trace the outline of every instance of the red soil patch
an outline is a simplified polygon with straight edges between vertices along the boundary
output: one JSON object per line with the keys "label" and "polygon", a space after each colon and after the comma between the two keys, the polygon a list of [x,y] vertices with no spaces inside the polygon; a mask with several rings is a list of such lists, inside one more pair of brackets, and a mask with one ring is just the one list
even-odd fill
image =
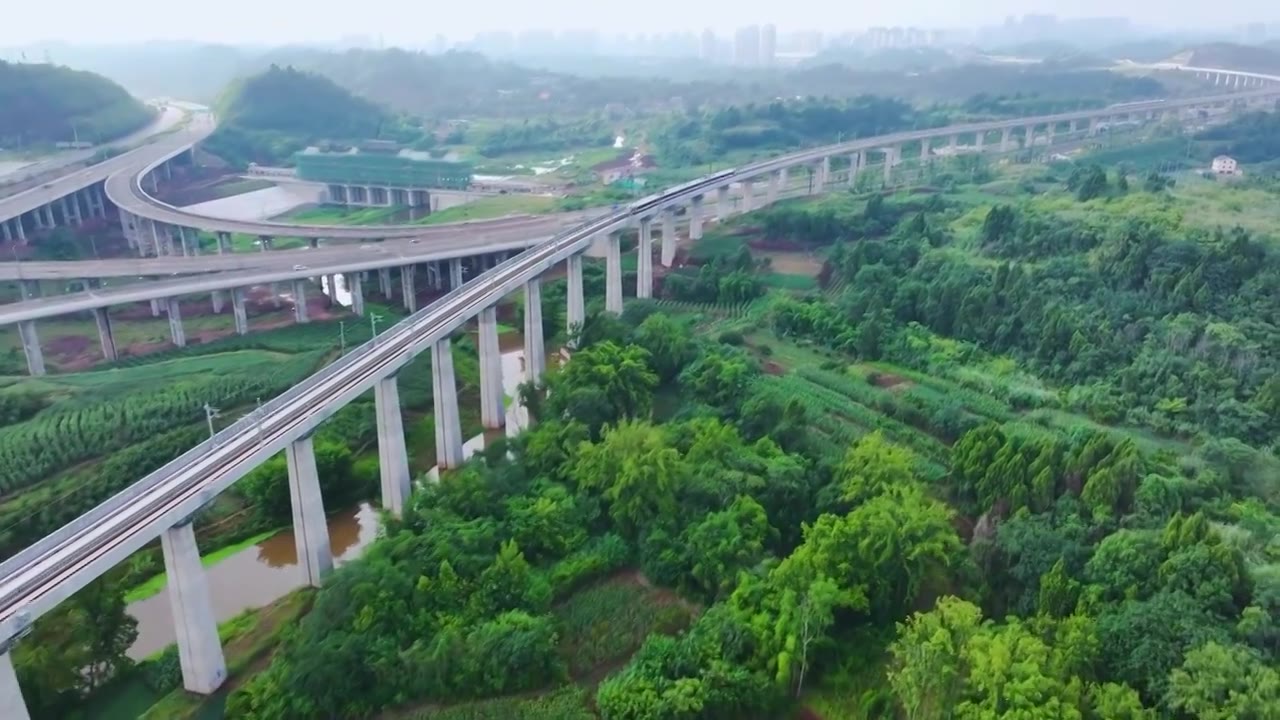
{"label": "red soil patch", "polygon": [[764,372],[771,375],[780,376],[785,374],[785,369],[777,363],[772,361],[767,361],[764,366]]}

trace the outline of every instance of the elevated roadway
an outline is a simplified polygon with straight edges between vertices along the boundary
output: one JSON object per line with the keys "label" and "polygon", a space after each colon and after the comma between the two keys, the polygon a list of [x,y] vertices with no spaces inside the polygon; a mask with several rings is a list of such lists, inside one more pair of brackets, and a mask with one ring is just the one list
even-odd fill
{"label": "elevated roadway", "polygon": [[411,254],[418,243],[451,243],[462,255],[470,248],[537,236],[547,236],[580,221],[593,211],[580,211],[562,214],[513,217],[425,226],[419,226],[412,237],[393,238],[376,243],[322,245],[318,247],[211,255],[68,261],[29,261],[0,263],[0,280],[68,280],[94,278],[161,276],[261,269],[287,269],[296,264],[334,263],[343,257],[358,262],[363,253],[378,250]]}
{"label": "elevated roadway", "polygon": [[[367,390],[375,389],[384,505],[396,513],[411,490],[394,375],[420,353],[431,350],[438,458],[444,467],[454,467],[461,459],[461,437],[449,336],[477,316],[480,324],[482,398],[499,368],[493,307],[506,295],[523,286],[526,296],[526,362],[533,380],[540,374],[545,357],[541,334],[540,276],[561,262],[569,262],[569,320],[582,316],[581,252],[599,236],[608,238],[608,307],[620,311],[620,265],[617,231],[688,205],[696,224],[703,196],[723,193],[731,182],[751,183],[792,167],[841,155],[946,135],[1106,116],[1104,110],[900,133],[814,149],[715,174],[663,192],[578,225],[502,263],[401,322],[89,512],[0,564],[0,651],[27,630],[32,621],[160,535],[171,584],[180,589],[172,595],[186,689],[212,693],[226,677],[190,523],[191,516],[245,474],[277,452],[287,450],[295,521],[308,531],[298,534],[300,556],[307,557],[308,581],[318,585],[326,563],[323,512],[309,433],[336,411]],[[0,658],[0,708],[16,719],[26,716],[8,654]],[[642,232],[640,242],[640,295],[645,296],[643,265],[652,248]],[[1202,98],[1174,104],[1152,103],[1149,108],[1192,106],[1212,101]],[[1130,104],[1124,112],[1145,111]]]}

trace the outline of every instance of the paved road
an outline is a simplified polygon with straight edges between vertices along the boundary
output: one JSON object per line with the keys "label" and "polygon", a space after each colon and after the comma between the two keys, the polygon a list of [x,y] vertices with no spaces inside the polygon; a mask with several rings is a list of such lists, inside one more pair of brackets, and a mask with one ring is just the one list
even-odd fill
{"label": "paved road", "polygon": [[527,216],[420,227],[414,238],[395,238],[380,242],[322,244],[318,249],[303,248],[265,252],[245,252],[190,257],[132,258],[74,261],[10,262],[0,263],[0,280],[69,279],[160,276],[254,269],[287,269],[296,264],[330,263],[344,259],[357,259],[376,248],[411,253],[418,244],[432,244],[469,249],[490,242],[502,242],[533,236],[547,236],[582,221],[593,211],[577,211],[570,213],[540,216]]}
{"label": "paved road", "polygon": [[0,195],[12,195],[39,182],[36,177],[48,174],[65,167],[87,161],[104,148],[127,149],[139,144],[154,136],[178,126],[190,112],[190,106],[185,104],[163,103],[157,116],[143,128],[120,138],[103,143],[91,149],[59,152],[0,176]]}
{"label": "paved road", "polygon": [[520,251],[544,242],[552,234],[534,235],[523,233],[474,243],[461,253],[451,239],[417,243],[366,245],[367,250],[335,254],[316,260],[324,251],[310,251],[312,260],[301,271],[287,265],[279,268],[257,268],[245,271],[223,272],[158,281],[129,284],[0,305],[0,326],[58,316],[76,312],[184,295],[205,293],[329,275],[387,268],[501,251]]}

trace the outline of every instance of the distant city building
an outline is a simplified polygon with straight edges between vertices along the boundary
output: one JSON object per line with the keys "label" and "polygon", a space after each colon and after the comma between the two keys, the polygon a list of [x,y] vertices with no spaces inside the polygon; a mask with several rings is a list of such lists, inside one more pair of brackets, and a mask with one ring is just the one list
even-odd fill
{"label": "distant city building", "polygon": [[764,66],[773,66],[777,50],[777,34],[776,27],[772,24],[767,24],[762,27],[760,34],[759,63]]}
{"label": "distant city building", "polygon": [[700,51],[699,55],[701,59],[710,62],[716,61],[718,54],[718,41],[714,32],[708,28],[702,32],[700,40]]}
{"label": "distant city building", "polygon": [[752,25],[738,29],[735,35],[733,63],[738,66],[755,66],[759,64],[760,42],[760,29],[758,25]]}

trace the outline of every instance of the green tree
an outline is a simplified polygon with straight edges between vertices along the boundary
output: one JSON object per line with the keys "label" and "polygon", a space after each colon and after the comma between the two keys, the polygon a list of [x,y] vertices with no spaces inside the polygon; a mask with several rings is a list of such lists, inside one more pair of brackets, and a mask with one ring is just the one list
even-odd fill
{"label": "green tree", "polygon": [[776,532],[770,526],[764,509],[752,498],[743,496],[738,498],[724,511],[709,514],[700,522],[690,527],[685,533],[683,543],[688,550],[690,573],[704,595],[713,599],[722,597],[732,590],[738,574],[758,563],[764,556],[766,544]]}
{"label": "green tree", "polygon": [[665,383],[674,380],[685,366],[696,356],[697,349],[690,326],[686,323],[677,321],[664,313],[655,313],[646,318],[635,331],[634,341],[650,353],[652,366],[660,381]]}
{"label": "green tree", "polygon": [[599,492],[606,502],[610,516],[625,533],[634,538],[656,518],[674,513],[676,509],[676,492],[683,482],[685,467],[678,452],[667,444],[663,430],[648,423],[637,421],[623,421],[617,427],[606,430],[598,443],[583,443],[577,452],[569,475],[578,487]]}
{"label": "green tree", "polygon": [[1210,642],[1187,653],[1181,666],[1173,670],[1169,678],[1167,699],[1169,707],[1202,720],[1263,720],[1280,717],[1280,671],[1269,665],[1255,652],[1245,647]]}
{"label": "green tree", "polygon": [[910,450],[889,442],[881,431],[877,430],[860,438],[849,448],[836,471],[836,481],[840,486],[842,502],[857,505],[881,494],[893,494],[907,490],[917,482],[914,476],[915,456]]}

